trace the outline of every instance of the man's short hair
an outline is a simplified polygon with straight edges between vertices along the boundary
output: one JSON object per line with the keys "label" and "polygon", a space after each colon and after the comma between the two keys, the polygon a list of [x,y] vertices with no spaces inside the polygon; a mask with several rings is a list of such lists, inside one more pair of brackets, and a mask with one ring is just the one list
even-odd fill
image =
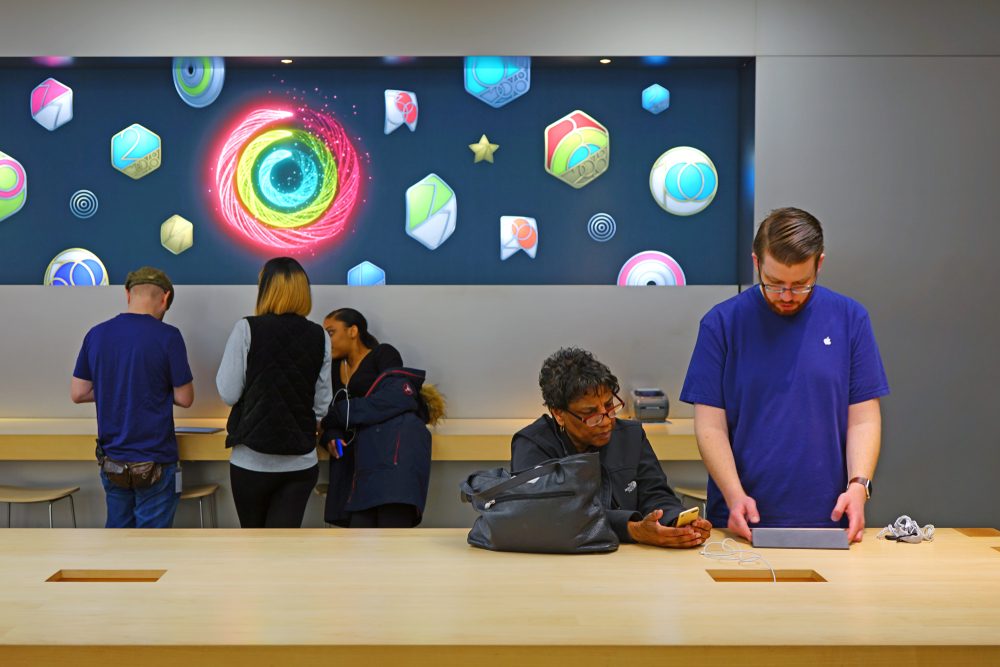
{"label": "man's short hair", "polygon": [[149,266],[144,266],[128,274],[125,281],[125,287],[127,291],[138,285],[149,284],[159,287],[169,294],[167,301],[167,309],[169,309],[174,298],[174,288],[172,283],[166,273],[156,268]]}
{"label": "man's short hair", "polygon": [[753,242],[753,250],[759,261],[763,262],[765,250],[775,261],[787,266],[800,264],[812,258],[818,259],[824,249],[823,231],[820,222],[811,214],[801,209],[790,207],[774,209],[760,224]]}

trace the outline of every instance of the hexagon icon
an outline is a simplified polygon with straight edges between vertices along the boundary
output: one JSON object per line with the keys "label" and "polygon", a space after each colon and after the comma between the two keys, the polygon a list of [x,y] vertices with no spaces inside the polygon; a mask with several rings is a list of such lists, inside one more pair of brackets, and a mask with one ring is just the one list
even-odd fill
{"label": "hexagon icon", "polygon": [[406,204],[406,233],[429,249],[434,250],[447,240],[455,230],[457,223],[457,196],[450,186],[435,174],[431,173],[407,189],[405,194]]}
{"label": "hexagon icon", "polygon": [[193,224],[181,216],[175,214],[162,223],[160,229],[160,237],[161,245],[173,254],[177,255],[185,251],[193,246]]}
{"label": "hexagon icon", "polygon": [[52,78],[48,78],[33,89],[30,98],[30,106],[33,119],[48,130],[53,131],[73,119],[73,90],[66,85]]}
{"label": "hexagon icon", "polygon": [[545,171],[574,188],[581,188],[608,170],[610,158],[610,138],[608,129],[588,114],[580,110],[575,110],[546,127],[544,136],[545,156]]}
{"label": "hexagon icon", "polygon": [[670,95],[668,90],[659,84],[653,84],[642,91],[642,105],[644,109],[654,114],[659,114],[668,108],[670,103]]}
{"label": "hexagon icon", "polygon": [[113,136],[111,142],[111,160],[114,168],[134,179],[138,179],[158,169],[161,163],[161,139],[157,134],[136,122]]}
{"label": "hexagon icon", "polygon": [[494,108],[499,108],[527,93],[530,88],[531,57],[515,56],[469,56],[464,59],[464,85],[467,92]]}
{"label": "hexagon icon", "polygon": [[348,271],[347,278],[347,284],[350,286],[374,286],[386,284],[386,276],[385,271],[376,265],[366,260],[355,266]]}

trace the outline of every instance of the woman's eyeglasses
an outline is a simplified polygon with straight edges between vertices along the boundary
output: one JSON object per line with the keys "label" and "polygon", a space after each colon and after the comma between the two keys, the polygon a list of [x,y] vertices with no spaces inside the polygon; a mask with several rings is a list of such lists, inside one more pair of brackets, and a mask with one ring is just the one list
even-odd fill
{"label": "woman's eyeglasses", "polygon": [[579,416],[567,409],[562,410],[580,421],[585,425],[589,427],[595,427],[600,425],[607,419],[611,419],[615,418],[616,414],[621,411],[624,406],[624,402],[615,394],[614,399],[611,406],[603,412],[598,413],[584,417]]}

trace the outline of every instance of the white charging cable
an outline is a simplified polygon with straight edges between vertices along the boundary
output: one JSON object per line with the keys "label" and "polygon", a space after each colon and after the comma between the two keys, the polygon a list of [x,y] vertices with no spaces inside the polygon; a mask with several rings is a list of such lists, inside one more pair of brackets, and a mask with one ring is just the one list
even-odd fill
{"label": "white charging cable", "polygon": [[[350,422],[350,395],[346,387],[343,387],[334,394],[331,404],[335,404],[340,393],[343,392],[345,395],[346,407],[345,422],[343,428],[345,435],[348,431]],[[344,441],[345,446],[352,443],[357,433],[351,435],[349,440]]]}
{"label": "white charging cable", "polygon": [[698,554],[702,556],[713,560],[729,562],[737,562],[740,566],[751,565],[761,563],[771,572],[773,582],[777,583],[775,570],[761,555],[751,550],[743,549],[733,538],[725,538],[722,542],[716,541],[706,543]]}
{"label": "white charging cable", "polygon": [[933,524],[927,524],[921,528],[916,522],[906,515],[901,515],[896,521],[882,529],[877,535],[877,539],[883,539],[911,543],[919,543],[925,541],[932,541],[935,531]]}

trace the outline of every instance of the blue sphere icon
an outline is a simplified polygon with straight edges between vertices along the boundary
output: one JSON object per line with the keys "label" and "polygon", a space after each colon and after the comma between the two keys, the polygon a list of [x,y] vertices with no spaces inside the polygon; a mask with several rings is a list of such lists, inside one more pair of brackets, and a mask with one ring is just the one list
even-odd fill
{"label": "blue sphere icon", "polygon": [[57,286],[100,286],[109,284],[107,270],[99,258],[91,252],[82,248],[72,248],[61,252],[51,261],[44,275],[43,284]]}
{"label": "blue sphere icon", "polygon": [[707,208],[714,198],[718,189],[718,177],[715,165],[705,153],[696,148],[685,146],[673,148],[663,153],[654,163],[650,172],[649,183],[651,194],[661,208],[674,215],[685,216],[693,215]]}

